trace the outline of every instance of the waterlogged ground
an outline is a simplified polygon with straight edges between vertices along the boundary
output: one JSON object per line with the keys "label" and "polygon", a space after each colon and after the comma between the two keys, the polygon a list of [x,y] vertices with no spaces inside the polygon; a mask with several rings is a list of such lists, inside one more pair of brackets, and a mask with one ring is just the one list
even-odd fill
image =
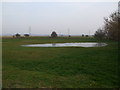
{"label": "waterlogged ground", "polygon": [[102,47],[108,45],[105,43],[97,43],[93,42],[89,43],[91,42],[78,43],[74,42],[76,43],[58,43],[44,44],[34,44],[26,45],[22,45],[20,46],[27,47]]}
{"label": "waterlogged ground", "polygon": [[92,47],[88,48],[80,47],[58,47],[60,48],[54,47],[56,48],[52,47],[51,48],[47,47],[46,48],[42,47],[21,47],[21,45],[35,44],[54,43],[64,43],[85,42],[96,42],[96,40],[92,38],[73,37],[69,38],[66,37],[60,38],[36,37],[31,37],[33,38],[20,38],[16,39],[8,38],[4,38],[2,43],[3,47],[2,46],[3,52],[2,50],[3,76],[2,80],[3,84],[3,88],[56,88],[54,87],[61,88],[110,88],[114,88],[118,87],[118,51],[117,42],[109,41],[102,41],[103,43],[107,43],[108,45],[104,47]]}

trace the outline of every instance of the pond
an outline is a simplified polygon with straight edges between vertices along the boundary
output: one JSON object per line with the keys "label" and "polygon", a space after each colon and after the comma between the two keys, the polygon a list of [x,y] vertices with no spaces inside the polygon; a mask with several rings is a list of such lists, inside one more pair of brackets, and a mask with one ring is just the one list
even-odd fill
{"label": "pond", "polygon": [[28,47],[102,47],[108,45],[105,43],[97,43],[93,42],[89,43],[90,42],[86,42],[82,43],[56,43],[42,44],[35,44],[23,45],[21,46]]}

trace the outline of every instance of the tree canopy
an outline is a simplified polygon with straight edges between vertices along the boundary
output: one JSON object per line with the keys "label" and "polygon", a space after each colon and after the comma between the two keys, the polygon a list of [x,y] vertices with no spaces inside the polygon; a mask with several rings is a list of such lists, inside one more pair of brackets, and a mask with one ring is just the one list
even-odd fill
{"label": "tree canopy", "polygon": [[54,37],[52,38],[57,37],[57,34],[54,30],[51,35],[51,37]]}
{"label": "tree canopy", "polygon": [[18,34],[15,34],[16,37],[20,37],[21,35],[17,33]]}
{"label": "tree canopy", "polygon": [[105,22],[104,29],[106,34],[109,39],[114,40],[118,40],[118,36],[120,33],[120,22],[118,22],[119,17],[118,16],[118,12],[116,12],[112,13],[109,17],[110,18],[104,18],[104,22],[105,20],[104,24]]}
{"label": "tree canopy", "polygon": [[118,11],[117,11],[113,13],[107,18],[104,18],[104,24],[103,29],[99,30],[101,29],[99,29],[96,31],[94,36],[97,38],[99,37],[100,38],[104,38],[105,37],[111,40],[118,40],[118,35],[120,35],[120,23],[119,19],[120,19]]}
{"label": "tree canopy", "polygon": [[29,37],[31,35],[27,34],[24,34],[25,37]]}
{"label": "tree canopy", "polygon": [[95,33],[94,37],[99,40],[105,39],[105,34],[104,30],[103,30],[99,28]]}

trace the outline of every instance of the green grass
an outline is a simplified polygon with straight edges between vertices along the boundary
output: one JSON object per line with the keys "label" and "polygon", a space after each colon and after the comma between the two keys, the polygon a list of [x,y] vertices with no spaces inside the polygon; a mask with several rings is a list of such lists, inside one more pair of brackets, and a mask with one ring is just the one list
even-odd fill
{"label": "green grass", "polygon": [[118,51],[117,42],[109,41],[102,41],[107,43],[109,45],[105,47],[93,47],[89,48],[77,47],[62,47],[50,48],[38,47],[40,48],[35,47],[29,48],[31,47],[21,47],[20,45],[26,44],[43,43],[47,43],[68,42],[95,42],[97,41],[93,38],[72,37],[69,38],[65,37],[58,38],[38,37],[33,37],[29,38],[23,38],[13,39],[9,38],[7,39],[3,39],[2,44],[3,44],[2,49],[3,49],[2,53],[3,71],[3,88],[56,88],[54,87],[61,88],[114,88],[118,87]]}

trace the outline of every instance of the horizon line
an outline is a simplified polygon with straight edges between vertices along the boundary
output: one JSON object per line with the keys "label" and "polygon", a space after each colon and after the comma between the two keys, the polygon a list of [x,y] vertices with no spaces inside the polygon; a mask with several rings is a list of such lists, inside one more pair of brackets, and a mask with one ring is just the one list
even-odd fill
{"label": "horizon line", "polygon": [[1,0],[1,2],[119,2],[119,0]]}

